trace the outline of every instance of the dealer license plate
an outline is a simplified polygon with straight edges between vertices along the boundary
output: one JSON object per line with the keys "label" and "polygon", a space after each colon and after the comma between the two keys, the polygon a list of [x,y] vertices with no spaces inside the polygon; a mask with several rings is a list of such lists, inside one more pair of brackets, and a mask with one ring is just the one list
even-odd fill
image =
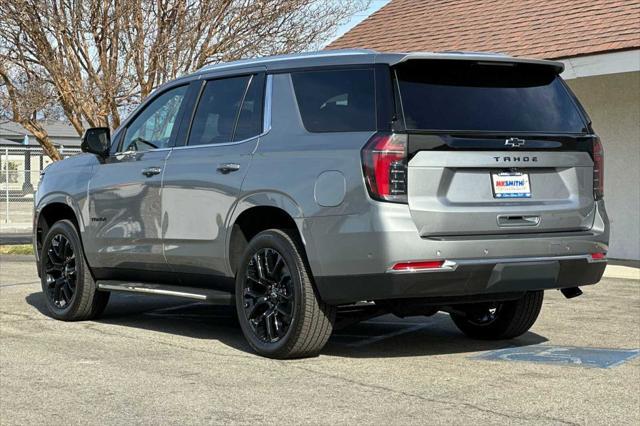
{"label": "dealer license plate", "polygon": [[499,173],[492,173],[493,193],[495,198],[531,198],[531,191],[529,177],[528,173],[510,172],[503,172]]}

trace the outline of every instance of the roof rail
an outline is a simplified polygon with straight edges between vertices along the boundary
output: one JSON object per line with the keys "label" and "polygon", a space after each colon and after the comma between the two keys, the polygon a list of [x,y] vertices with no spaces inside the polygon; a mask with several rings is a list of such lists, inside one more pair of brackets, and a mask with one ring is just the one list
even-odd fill
{"label": "roof rail", "polygon": [[245,65],[258,65],[264,63],[285,60],[304,58],[327,57],[353,55],[370,54],[378,53],[376,51],[368,49],[334,49],[332,50],[314,51],[270,56],[255,58],[245,59],[224,63],[213,64],[207,65],[199,69],[198,72],[222,69],[227,67]]}

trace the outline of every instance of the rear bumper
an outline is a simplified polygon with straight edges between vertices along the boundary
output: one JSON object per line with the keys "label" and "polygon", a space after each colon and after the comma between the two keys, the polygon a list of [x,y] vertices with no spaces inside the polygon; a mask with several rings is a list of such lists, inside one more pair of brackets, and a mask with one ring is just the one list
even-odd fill
{"label": "rear bumper", "polygon": [[594,284],[600,280],[606,267],[606,261],[594,261],[587,255],[574,255],[572,256],[537,257],[493,259],[470,259],[449,262],[445,268],[427,272],[391,272],[371,274],[316,277],[316,285],[322,299],[329,304],[345,304],[365,300],[380,300],[404,298],[464,298],[471,296],[512,293],[523,293],[528,291],[564,288]]}
{"label": "rear bumper", "polygon": [[[372,202],[362,214],[307,217],[297,219],[299,230],[302,235],[311,269],[315,277],[348,276],[383,274],[396,263],[416,261],[470,259],[541,258],[564,256],[578,256],[590,253],[604,253],[608,252],[609,227],[604,202],[598,201],[593,225],[590,231],[542,233],[516,233],[500,235],[472,235],[429,238],[420,236],[406,204]],[[468,220],[472,221],[474,216],[470,212]]]}

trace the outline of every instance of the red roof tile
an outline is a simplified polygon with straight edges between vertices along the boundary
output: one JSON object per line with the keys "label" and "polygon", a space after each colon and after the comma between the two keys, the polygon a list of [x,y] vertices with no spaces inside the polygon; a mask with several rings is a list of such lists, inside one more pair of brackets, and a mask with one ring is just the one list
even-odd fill
{"label": "red roof tile", "polygon": [[559,58],[606,52],[640,47],[640,0],[464,0],[393,0],[385,6],[329,45],[326,49],[351,48],[369,48],[381,51],[485,51],[506,53],[511,55],[545,58]]}

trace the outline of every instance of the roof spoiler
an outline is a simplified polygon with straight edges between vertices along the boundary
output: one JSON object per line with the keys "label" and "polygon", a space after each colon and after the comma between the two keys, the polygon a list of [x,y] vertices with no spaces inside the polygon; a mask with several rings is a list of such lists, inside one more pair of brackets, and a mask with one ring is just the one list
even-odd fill
{"label": "roof spoiler", "polygon": [[564,65],[562,62],[528,58],[519,58],[497,53],[469,52],[444,52],[440,53],[432,52],[415,52],[406,54],[395,61],[390,62],[390,66],[394,66],[412,60],[460,60],[484,62],[519,63],[534,64],[552,67],[558,75],[564,71]]}

